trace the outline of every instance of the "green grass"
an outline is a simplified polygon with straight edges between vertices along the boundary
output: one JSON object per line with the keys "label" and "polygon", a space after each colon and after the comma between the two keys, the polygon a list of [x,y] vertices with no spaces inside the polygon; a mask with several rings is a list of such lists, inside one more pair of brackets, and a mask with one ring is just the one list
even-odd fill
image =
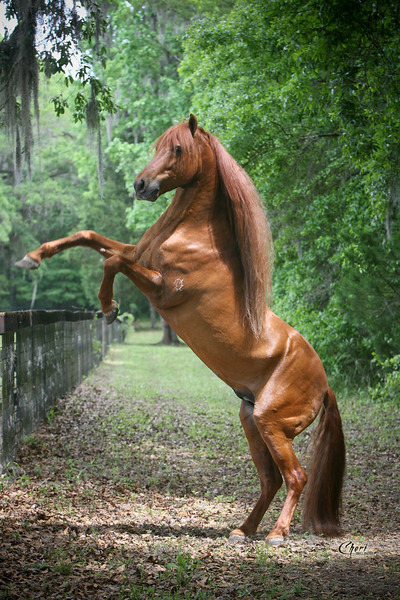
{"label": "green grass", "polygon": [[[237,466],[239,456],[243,461],[243,454],[248,455],[247,443],[242,432],[238,416],[240,402],[231,390],[222,382],[184,345],[169,347],[159,346],[160,332],[132,332],[125,344],[116,347],[97,372],[90,376],[88,382],[96,386],[96,376],[113,378],[114,409],[102,422],[102,431],[113,432],[112,445],[113,453],[117,452],[131,464],[132,457],[140,457],[141,462],[151,463],[152,484],[171,488],[175,482],[173,473],[179,465],[187,474],[188,483],[195,480],[191,472],[193,464],[201,460],[218,461],[222,455],[231,456]],[[143,448],[151,448],[151,455],[143,457]],[[216,493],[225,494],[219,485]],[[115,466],[114,474],[117,478],[119,467]],[[118,377],[114,377],[113,369],[118,369]]]}
{"label": "green grass", "polygon": [[[240,401],[228,387],[215,377],[186,346],[159,347],[160,331],[131,331],[125,344],[113,346],[103,362],[72,395],[60,401],[47,422],[26,440],[11,470],[1,477],[0,525],[5,543],[0,550],[5,586],[0,598],[19,600],[23,589],[25,598],[63,599],[84,597],[96,600],[182,600],[235,599],[358,598],[386,597],[399,579],[398,544],[393,533],[398,522],[398,415],[390,404],[374,404],[365,392],[356,394],[336,389],[347,439],[348,467],[344,498],[345,536],[339,540],[327,540],[301,531],[301,503],[295,515],[287,544],[278,550],[269,548],[263,540],[279,514],[286,492],[282,488],[260,526],[259,533],[245,545],[231,547],[226,542],[230,529],[238,525],[249,512],[259,493],[259,483],[238,418]],[[369,547],[369,556],[353,559],[339,554],[339,543],[344,540]],[[301,451],[305,441],[300,439],[296,446]]]}
{"label": "green grass", "polygon": [[[160,331],[147,331],[131,332],[127,338],[125,344],[115,347],[112,355],[105,359],[105,364],[111,360],[113,366],[117,366],[119,373],[118,381],[113,382],[117,391],[123,394],[130,393],[135,395],[139,393],[148,399],[154,399],[163,398],[178,401],[197,400],[202,401],[206,400],[219,406],[228,398],[235,399],[230,389],[214,375],[196,356],[186,345],[182,344],[178,346],[167,346],[157,345],[161,337]],[[237,407],[237,401],[232,403]]]}

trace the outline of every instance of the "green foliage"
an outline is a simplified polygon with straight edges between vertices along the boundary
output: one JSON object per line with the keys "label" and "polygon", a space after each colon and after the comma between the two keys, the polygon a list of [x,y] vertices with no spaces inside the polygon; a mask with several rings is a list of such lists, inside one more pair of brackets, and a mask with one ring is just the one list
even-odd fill
{"label": "green foliage", "polygon": [[[16,217],[16,199],[13,193],[13,188],[3,180],[0,180],[0,244],[3,244],[9,241],[12,230],[13,222]],[[4,141],[3,135],[0,141]]]}
{"label": "green foliage", "polygon": [[[40,72],[49,77],[61,74],[67,87],[76,80],[80,82],[80,88],[72,98],[66,98],[61,91],[52,99],[56,115],[64,114],[66,107],[72,104],[74,121],[86,121],[89,128],[98,130],[100,119],[104,118],[104,114],[112,114],[116,109],[109,87],[102,82],[93,70],[94,58],[105,67],[106,51],[101,39],[105,32],[107,24],[102,6],[94,0],[69,3],[65,0],[32,0],[28,2],[5,1],[4,39],[0,43],[0,103],[5,123],[12,135],[14,146],[16,179],[19,180],[22,156],[30,173],[32,165],[32,151],[34,138],[31,108],[32,102],[38,122],[40,113],[39,92]],[[82,44],[87,47],[87,51],[82,53]],[[75,78],[70,74],[75,70]]]}
{"label": "green foliage", "polygon": [[124,339],[127,334],[130,330],[133,325],[134,319],[134,315],[131,313],[126,312],[118,315],[118,319],[120,323],[120,327],[122,334],[122,338]]}
{"label": "green foliage", "polygon": [[[173,123],[188,115],[189,96],[179,85],[177,69],[183,54],[182,41],[182,34],[194,11],[194,6],[190,3],[154,1],[146,5],[136,1],[126,3],[118,3],[111,15],[113,30],[112,46],[105,74],[108,84],[115,89],[120,109],[113,123],[113,134],[107,149],[107,154],[117,170],[123,176],[128,192],[132,195],[134,177],[150,159],[149,146]],[[143,215],[144,223],[142,230],[148,228],[148,218],[141,209],[133,209],[137,211],[133,216],[129,215],[129,224],[137,225]]]}
{"label": "green foliage", "polygon": [[[167,127],[194,112],[203,126],[213,132],[252,176],[263,197],[275,240],[274,311],[297,328],[314,344],[330,373],[357,382],[390,381],[390,369],[397,372],[392,357],[400,354],[400,66],[400,18],[395,0],[365,1],[238,0],[215,3],[208,0],[131,2],[116,1],[107,5],[108,13],[95,16],[96,6],[83,22],[82,61],[76,73],[66,70],[72,47],[63,47],[40,64],[51,74],[62,74],[43,88],[40,99],[41,135],[37,154],[32,156],[32,182],[13,185],[13,154],[4,141],[1,157],[3,178],[0,182],[0,303],[2,307],[29,307],[35,285],[37,307],[98,307],[97,292],[102,275],[102,257],[79,248],[46,262],[37,272],[20,272],[13,268],[14,261],[46,239],[64,236],[78,229],[94,229],[107,236],[134,244],[164,210],[172,194],[152,204],[132,201],[134,177],[151,158],[151,144]],[[115,297],[123,310],[146,315],[149,304],[125,277],[115,278]],[[88,146],[81,122],[91,103],[93,121],[101,127],[104,150],[102,157],[102,195],[97,175],[96,148]]]}
{"label": "green foliage", "polygon": [[179,69],[184,82],[193,93],[193,111],[221,140],[250,173],[263,195],[275,238],[276,266],[274,289],[274,310],[301,331],[316,347],[330,372],[353,377],[373,377],[380,367],[372,359],[375,353],[381,359],[400,352],[399,187],[399,19],[396,2],[318,2],[238,0],[230,12],[215,22],[204,20],[194,24],[185,40],[185,58]]}
{"label": "green foliage", "polygon": [[381,370],[381,380],[375,388],[376,389],[371,390],[371,396],[373,400],[378,400],[384,402],[392,403],[395,405],[399,405],[400,401],[400,355],[396,355],[391,358],[384,361],[383,362],[377,361]]}
{"label": "green foliage", "polygon": [[[25,271],[14,267],[15,261],[44,241],[63,237],[81,229],[94,229],[106,236],[129,242],[130,235],[125,226],[125,213],[128,202],[125,188],[107,164],[104,173],[104,191],[107,195],[107,204],[100,198],[95,151],[87,143],[85,130],[78,124],[73,123],[68,112],[56,119],[49,101],[63,85],[62,79],[53,78],[50,82],[42,81],[40,98],[42,119],[39,137],[36,144],[37,152],[33,157],[31,179],[13,186],[12,150],[4,139],[1,156],[3,165],[8,165],[8,176],[0,182],[0,203],[5,203],[6,208],[4,220],[2,212],[0,231],[0,281],[4,284],[0,288],[0,305],[2,310],[21,308],[30,308],[33,297],[33,290],[36,289],[35,308],[76,308],[99,309],[97,294],[101,280],[103,260],[97,253],[79,247],[58,255],[49,261],[44,261],[38,271]],[[116,279],[115,293],[119,302],[123,298],[128,308],[133,299],[133,285],[125,278],[120,277]]]}

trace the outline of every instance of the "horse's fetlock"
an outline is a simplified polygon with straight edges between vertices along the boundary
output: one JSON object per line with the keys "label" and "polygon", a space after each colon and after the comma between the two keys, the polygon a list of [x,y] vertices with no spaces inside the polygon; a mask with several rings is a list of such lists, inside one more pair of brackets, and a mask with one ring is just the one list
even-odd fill
{"label": "horse's fetlock", "polygon": [[[40,246],[38,254],[40,254],[40,258],[49,258],[52,256],[51,247],[49,242],[45,242]],[[35,260],[37,260],[37,258],[35,255]]]}

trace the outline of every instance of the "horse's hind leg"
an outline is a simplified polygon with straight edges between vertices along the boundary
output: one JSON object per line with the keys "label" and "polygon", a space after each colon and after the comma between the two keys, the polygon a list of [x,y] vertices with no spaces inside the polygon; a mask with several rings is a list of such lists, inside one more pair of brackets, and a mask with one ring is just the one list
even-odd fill
{"label": "horse's hind leg", "polygon": [[261,489],[261,494],[256,504],[248,517],[240,527],[231,532],[229,540],[231,543],[235,543],[247,536],[255,533],[268,507],[282,484],[282,477],[277,466],[274,461],[268,448],[263,440],[257,427],[254,421],[253,412],[254,408],[251,403],[243,400],[241,405],[240,414],[240,419],[248,441],[253,461],[257,469],[260,481]]}
{"label": "horse's hind leg", "polygon": [[[288,419],[277,416],[277,411],[270,407],[266,410],[261,403],[254,409],[254,419],[258,429],[283,477],[287,488],[287,495],[281,513],[274,527],[267,537],[267,542],[272,545],[278,545],[282,544],[289,531],[290,524],[301,494],[307,481],[307,476],[300,464],[293,450],[292,441],[299,431],[291,425]],[[300,427],[302,431],[311,421],[310,417],[305,425]]]}
{"label": "horse's hind leg", "polygon": [[88,247],[97,251],[106,258],[110,257],[116,254],[122,255],[127,259],[133,255],[135,246],[121,243],[102,236],[93,231],[88,230],[84,230],[67,237],[43,243],[40,247],[30,252],[21,260],[16,263],[16,266],[29,269],[36,269],[40,266],[42,259],[50,258],[56,254],[63,251],[76,246]]}

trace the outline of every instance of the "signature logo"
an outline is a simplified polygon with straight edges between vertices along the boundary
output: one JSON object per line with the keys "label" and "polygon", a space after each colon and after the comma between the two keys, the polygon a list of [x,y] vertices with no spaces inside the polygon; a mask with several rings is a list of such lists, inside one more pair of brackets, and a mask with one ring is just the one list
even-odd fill
{"label": "signature logo", "polygon": [[339,552],[342,554],[350,556],[350,557],[354,555],[363,555],[367,553],[367,545],[359,545],[355,544],[351,541],[348,541],[341,543],[339,547]]}

